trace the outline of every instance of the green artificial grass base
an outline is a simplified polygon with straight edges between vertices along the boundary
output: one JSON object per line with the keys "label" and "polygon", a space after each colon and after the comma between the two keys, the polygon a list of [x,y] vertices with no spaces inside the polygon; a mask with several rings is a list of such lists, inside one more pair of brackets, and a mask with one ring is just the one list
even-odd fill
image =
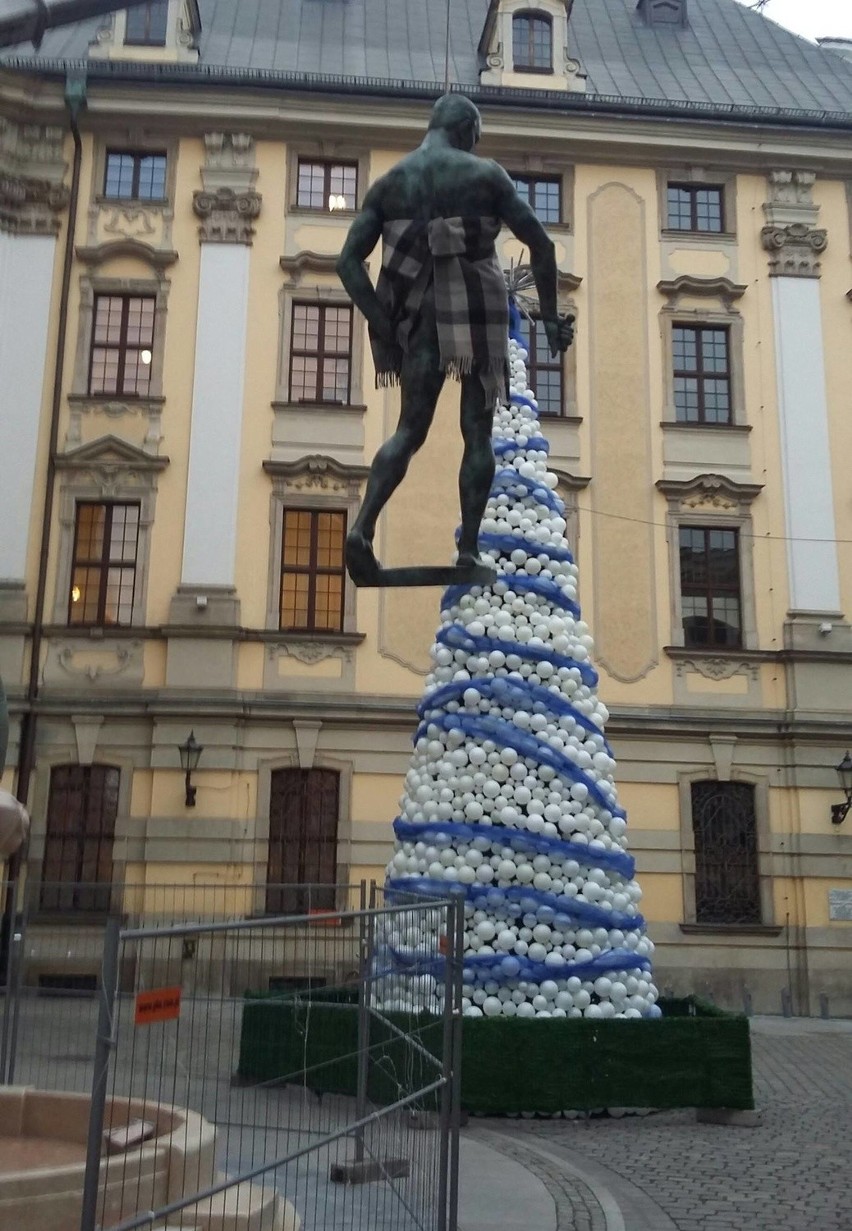
{"label": "green artificial grass base", "polygon": [[[688,1107],[753,1109],[749,1020],[693,998],[660,1001],[664,1016],[656,1020],[632,1020],[463,1018],[461,1104],[467,1112],[483,1114],[541,1113],[608,1108],[665,1108]],[[355,1093],[357,1078],[357,1005],[341,994],[312,995],[310,1001],[273,994],[247,995],[243,1010],[238,1076],[243,1081],[303,1084],[317,1092]],[[380,1106],[394,1101],[403,1094],[426,1086],[440,1076],[440,1069],[378,1018],[371,1014],[368,1098]],[[444,1022],[430,1015],[387,1014],[387,1020],[435,1056],[440,1056]]]}

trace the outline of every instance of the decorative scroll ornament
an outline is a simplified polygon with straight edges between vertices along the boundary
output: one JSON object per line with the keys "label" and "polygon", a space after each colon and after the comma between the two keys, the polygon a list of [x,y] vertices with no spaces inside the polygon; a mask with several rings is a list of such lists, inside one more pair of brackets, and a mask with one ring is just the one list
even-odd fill
{"label": "decorative scroll ornament", "polygon": [[768,225],[763,227],[761,233],[762,246],[770,253],[770,276],[819,278],[821,270],[820,256],[827,246],[827,231],[823,229],[814,229],[803,223],[792,223],[787,225]]}
{"label": "decorative scroll ornament", "polygon": [[261,195],[255,191],[236,192],[232,189],[223,187],[214,191],[198,190],[193,193],[193,211],[201,220],[199,235],[201,242],[211,242],[251,244],[254,233],[253,222],[259,217],[262,201]]}
{"label": "decorative scroll ornament", "polygon": [[21,176],[0,172],[0,229],[13,234],[57,234],[60,225],[58,215],[68,204],[69,190],[65,185],[47,180]]}

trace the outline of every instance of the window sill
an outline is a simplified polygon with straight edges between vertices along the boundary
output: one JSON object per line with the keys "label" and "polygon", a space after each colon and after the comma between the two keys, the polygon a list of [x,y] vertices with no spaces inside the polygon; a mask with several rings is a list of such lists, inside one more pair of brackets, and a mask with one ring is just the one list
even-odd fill
{"label": "window sill", "polygon": [[661,238],[667,240],[684,240],[695,239],[703,242],[710,241],[722,244],[728,244],[736,242],[736,233],[665,228],[661,228]]}
{"label": "window sill", "polygon": [[110,197],[99,195],[94,198],[94,202],[97,206],[112,207],[132,206],[138,207],[165,209],[169,207],[171,203],[168,198],[120,197]]}
{"label": "window sill", "polygon": [[158,410],[164,405],[166,398],[162,395],[119,393],[71,393],[67,394],[69,405],[82,405],[91,404],[107,407],[111,405],[129,403],[135,408],[151,410]]}
{"label": "window sill", "polygon": [[720,659],[741,662],[750,662],[773,661],[777,658],[777,651],[744,648],[701,646],[691,647],[669,645],[663,647],[664,653],[673,660],[691,659],[716,660]]}
{"label": "window sill", "polygon": [[660,427],[665,431],[681,431],[692,432],[705,429],[714,432],[728,432],[736,434],[747,434],[752,432],[752,425],[736,423],[718,423],[694,421],[685,421],[665,419],[660,422]]}
{"label": "window sill", "polygon": [[783,930],[783,925],[755,924],[733,924],[687,923],[683,922],[678,925],[681,932],[687,935],[751,935],[769,938],[779,937]]}
{"label": "window sill", "polygon": [[292,216],[302,216],[314,218],[323,217],[331,219],[344,219],[349,220],[358,216],[359,208],[330,210],[325,207],[315,207],[291,204],[288,209],[288,214]]}
{"label": "window sill", "polygon": [[543,75],[554,75],[554,71],[553,67],[544,67],[525,65],[517,65],[513,63],[511,71],[528,74]]}
{"label": "window sill", "polygon": [[342,413],[356,415],[364,415],[367,410],[367,404],[317,401],[302,401],[276,400],[271,404],[274,411],[292,414],[299,412]]}
{"label": "window sill", "polygon": [[365,633],[346,631],[332,632],[292,629],[283,630],[278,629],[267,630],[247,633],[247,639],[267,642],[298,641],[302,642],[307,641],[320,644],[347,646],[358,646],[367,638]]}

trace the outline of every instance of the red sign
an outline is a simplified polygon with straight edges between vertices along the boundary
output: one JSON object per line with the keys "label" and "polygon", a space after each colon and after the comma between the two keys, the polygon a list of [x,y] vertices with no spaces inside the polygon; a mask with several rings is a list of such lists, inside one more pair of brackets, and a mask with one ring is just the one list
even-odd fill
{"label": "red sign", "polygon": [[138,992],[135,999],[135,1025],[145,1025],[170,1020],[177,1019],[180,1015],[181,988],[178,986],[147,991]]}

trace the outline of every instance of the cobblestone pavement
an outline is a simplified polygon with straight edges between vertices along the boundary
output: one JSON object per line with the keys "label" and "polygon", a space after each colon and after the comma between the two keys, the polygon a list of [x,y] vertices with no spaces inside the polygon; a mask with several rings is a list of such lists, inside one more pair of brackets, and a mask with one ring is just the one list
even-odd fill
{"label": "cobblestone pavement", "polygon": [[[756,1104],[763,1122],[752,1128],[699,1124],[693,1111],[662,1112],[640,1117],[563,1120],[473,1121],[471,1130],[491,1146],[519,1157],[515,1145],[526,1155],[521,1161],[546,1187],[562,1215],[558,1229],[626,1231],[852,1231],[852,1202],[848,1182],[852,1169],[852,1023],[763,1018],[751,1022]],[[574,1179],[559,1168],[560,1159],[574,1169]]]}

